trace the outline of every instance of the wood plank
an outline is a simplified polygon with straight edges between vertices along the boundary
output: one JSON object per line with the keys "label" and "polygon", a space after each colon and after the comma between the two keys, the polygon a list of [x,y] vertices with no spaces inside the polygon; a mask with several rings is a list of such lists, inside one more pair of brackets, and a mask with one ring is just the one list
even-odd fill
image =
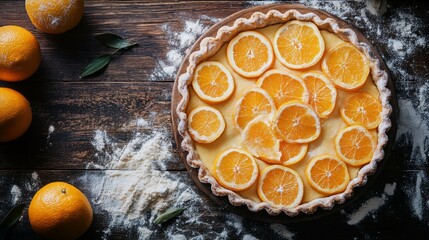
{"label": "wood plank", "polygon": [[[343,213],[338,212],[330,216],[317,220],[286,225],[287,229],[296,234],[297,239],[308,239],[314,237],[315,232],[322,238],[334,235],[337,238],[345,238],[354,237],[361,239],[371,236],[382,236],[386,238],[396,238],[400,236],[413,236],[418,239],[428,236],[427,225],[415,218],[409,208],[410,196],[406,194],[406,187],[410,184],[409,179],[415,179],[416,173],[411,171],[402,177],[384,174],[380,175],[379,181],[369,193],[357,199],[345,208]],[[81,180],[83,175],[94,176],[102,176],[105,171],[69,171],[47,170],[36,170],[40,182],[37,188],[26,189],[25,185],[32,180],[32,171],[0,171],[0,182],[2,186],[9,186],[0,188],[0,216],[4,215],[13,205],[11,201],[11,186],[15,184],[23,191],[19,202],[24,202],[28,205],[32,196],[39,187],[53,181],[64,181],[72,183],[88,196],[94,208],[94,221],[89,231],[81,239],[100,239],[103,235],[102,230],[107,228],[110,222],[108,214],[101,209],[99,205],[94,205],[95,200],[91,193],[91,185]],[[239,217],[235,218],[241,221],[243,226],[239,233],[234,227],[224,223],[231,220],[231,214],[227,214],[224,208],[216,205],[199,191],[192,183],[190,178],[186,172],[171,172],[174,178],[186,184],[202,198],[202,202],[197,203],[195,215],[202,215],[201,220],[204,224],[195,223],[188,226],[185,216],[180,216],[174,224],[183,229],[186,225],[190,232],[193,231],[193,235],[200,235],[208,237],[206,233],[221,232],[225,229],[230,232],[229,238],[240,239],[246,234],[250,234],[261,239],[281,239],[281,237],[271,230],[271,224],[253,221]],[[365,202],[372,197],[381,197],[386,183],[396,182],[397,186],[393,196],[386,200],[386,205],[380,208],[373,217],[369,216],[358,225],[347,225],[348,214],[355,212]],[[5,233],[0,233],[7,239],[36,239],[37,237],[31,229],[26,209],[23,217],[14,228]],[[136,227],[124,230],[119,227],[112,229],[112,236],[108,239],[135,239],[139,236]],[[163,229],[169,225],[154,228],[150,225],[146,226],[156,231],[150,239],[163,239],[167,238]],[[429,209],[425,209],[425,213],[429,213]],[[211,228],[207,228],[205,224],[209,224]]]}
{"label": "wood plank", "polygon": [[[34,33],[41,46],[43,58],[41,66],[37,72],[27,81],[34,81],[39,83],[80,81],[78,77],[85,66],[89,63],[90,59],[102,54],[112,52],[111,48],[105,47],[93,37],[98,34],[108,32],[115,33],[139,43],[136,47],[117,55],[104,73],[91,79],[91,82],[103,82],[107,80],[114,82],[173,81],[175,76],[163,76],[151,79],[151,76],[160,60],[166,59],[166,53],[174,47],[169,44],[168,34],[163,30],[162,26],[167,24],[172,32],[183,32],[185,20],[197,21],[203,15],[210,13],[210,17],[223,18],[243,7],[243,2],[232,2],[226,1],[209,4],[202,2],[168,2],[150,1],[146,2],[134,1],[85,1],[85,13],[79,25],[74,29],[64,34],[58,35],[50,35],[40,32],[31,24],[25,11],[24,1],[2,1],[0,12],[0,26],[12,24],[21,26]],[[214,24],[209,18],[199,20],[204,26],[210,26]]]}
{"label": "wood plank", "polygon": [[[172,83],[93,83],[82,82],[68,83],[45,83],[30,82],[23,84],[16,85],[12,87],[23,93],[31,103],[33,111],[33,121],[27,133],[18,140],[7,143],[0,143],[0,169],[84,169],[88,162],[96,161],[95,150],[91,143],[93,139],[95,129],[106,130],[109,135],[113,137],[118,144],[124,144],[131,140],[136,132],[149,133],[153,131],[163,131],[168,139],[171,139],[172,147],[176,150],[171,133],[170,107]],[[139,129],[136,125],[136,119],[143,119],[149,121],[152,129]],[[170,165],[166,164],[168,169],[178,170],[183,169],[182,164],[177,164],[177,155],[174,155]],[[48,129],[52,125],[55,129],[48,139]]]}

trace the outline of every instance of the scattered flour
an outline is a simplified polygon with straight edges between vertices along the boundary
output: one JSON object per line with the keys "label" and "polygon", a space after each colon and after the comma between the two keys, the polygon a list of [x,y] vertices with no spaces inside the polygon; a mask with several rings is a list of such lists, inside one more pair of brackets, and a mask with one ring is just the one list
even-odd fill
{"label": "scattered flour", "polygon": [[[416,174],[416,178],[415,182],[410,182],[410,183],[405,190],[406,193],[409,197],[409,204],[414,214],[419,220],[423,220],[425,204],[425,200],[422,195],[423,191],[423,188],[422,183],[423,179],[427,179],[427,177],[424,171],[421,171]],[[426,205],[428,205],[427,202]]]}
{"label": "scattered flour", "polygon": [[179,32],[174,32],[169,24],[165,24],[161,27],[166,33],[167,35],[169,50],[166,54],[166,59],[160,61],[154,70],[150,77],[150,80],[172,80],[187,52],[186,51],[195,41],[198,37],[208,30],[209,26],[203,23],[204,19],[211,23],[216,23],[219,19],[206,16],[203,15],[200,19],[196,20],[185,20],[184,25],[183,31]]}
{"label": "scattered flour", "polygon": [[257,240],[259,239],[250,234],[245,234],[242,239],[245,240]]}
{"label": "scattered flour", "polygon": [[[90,197],[96,211],[107,213],[110,219],[108,228],[103,231],[105,239],[109,238],[114,231],[134,232],[141,239],[153,238],[154,234],[164,234],[169,239],[182,239],[181,235],[197,239],[208,237],[215,239],[227,239],[232,232],[238,236],[243,232],[242,218],[229,213],[225,217],[225,222],[228,227],[228,232],[224,229],[210,229],[211,223],[205,220],[206,215],[194,213],[209,211],[210,207],[203,203],[203,198],[182,180],[181,175],[162,170],[163,162],[168,162],[173,156],[169,133],[165,130],[152,130],[148,132],[140,127],[149,126],[153,124],[144,119],[139,119],[129,125],[136,125],[133,136],[127,142],[123,143],[111,136],[104,130],[95,130],[92,144],[96,152],[97,161],[88,164],[87,168],[104,169],[104,175],[88,173],[75,181],[89,184]],[[178,221],[174,221],[169,225],[160,227],[153,224],[153,220],[159,215],[171,207],[187,207]],[[202,233],[197,231],[199,225],[206,232]],[[188,228],[190,224],[194,228]]]}
{"label": "scattered flour", "polygon": [[295,235],[295,233],[293,233],[286,228],[286,226],[279,224],[272,224],[271,223],[270,228],[283,239],[293,239],[293,238]]}
{"label": "scattered flour", "polygon": [[393,196],[396,186],[396,182],[393,182],[395,183],[385,185],[384,192],[380,197],[375,197],[371,198],[361,205],[358,210],[352,213],[347,215],[348,218],[347,223],[350,225],[354,225],[358,224],[367,217],[371,214],[372,214],[379,210],[386,202],[389,198],[389,196]]}
{"label": "scattered flour", "polygon": [[16,185],[13,185],[10,192],[11,193],[12,203],[14,205],[16,205],[21,198],[22,193],[20,188]]}
{"label": "scattered flour", "polygon": [[52,142],[50,141],[51,135],[55,130],[55,127],[52,125],[51,124],[48,128],[48,135],[46,141],[46,145],[50,147],[52,146]]}

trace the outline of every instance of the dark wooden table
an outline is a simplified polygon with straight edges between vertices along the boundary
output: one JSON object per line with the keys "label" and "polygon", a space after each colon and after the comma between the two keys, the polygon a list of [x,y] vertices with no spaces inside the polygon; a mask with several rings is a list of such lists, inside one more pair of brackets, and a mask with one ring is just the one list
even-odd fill
{"label": "dark wooden table", "polygon": [[[87,163],[96,160],[95,150],[91,143],[95,129],[105,129],[108,133],[125,142],[132,134],[132,130],[122,126],[138,118],[150,118],[150,112],[157,112],[153,127],[171,129],[170,114],[170,102],[174,76],[150,77],[159,62],[164,60],[169,49],[168,34],[160,27],[166,23],[173,31],[182,32],[184,19],[197,20],[203,15],[222,19],[239,10],[249,7],[254,3],[242,1],[212,1],[208,2],[192,1],[86,1],[85,14],[78,27],[67,33],[55,36],[43,34],[35,29],[28,19],[22,0],[1,0],[0,5],[0,25],[19,25],[33,32],[40,43],[43,56],[41,67],[30,79],[19,83],[0,83],[23,93],[31,103],[33,111],[33,121],[28,132],[18,140],[0,144],[0,216],[4,215],[13,205],[11,199],[11,189],[13,185],[22,186],[22,194],[19,201],[28,204],[37,189],[27,190],[23,185],[31,182],[31,173],[37,172],[41,186],[53,181],[73,181],[86,173],[101,174],[107,169],[86,170]],[[365,195],[360,197],[345,208],[343,213],[339,212],[315,221],[292,224],[286,226],[299,239],[325,238],[344,239],[404,238],[429,239],[429,184],[426,177],[422,181],[423,211],[422,220],[415,216],[410,208],[410,196],[408,189],[413,188],[418,174],[427,176],[429,167],[428,161],[418,164],[410,164],[416,157],[410,142],[400,137],[383,171]],[[426,45],[415,50],[411,56],[406,56],[400,65],[389,66],[399,99],[408,99],[418,105],[418,93],[420,88],[429,81],[428,67],[429,51],[428,45],[429,37],[428,4],[423,1],[408,1],[397,3],[389,1],[389,11],[381,17],[369,16],[370,20],[381,27],[382,36],[377,36],[359,20],[363,13],[369,14],[363,2],[335,3],[340,7],[333,14],[341,11],[341,4],[351,6],[357,10],[346,12],[342,17],[360,29],[379,51],[386,62],[398,58],[386,45],[386,39],[394,37],[388,28],[388,23],[402,11],[423,22],[419,33],[426,36]],[[106,70],[92,78],[82,80],[77,77],[90,59],[110,50],[99,43],[93,36],[106,32],[111,32],[139,41],[139,46],[116,56]],[[387,200],[386,204],[357,225],[348,225],[346,214],[353,212],[372,197],[382,195],[385,185],[394,181],[397,185],[394,195]],[[280,239],[279,235],[270,229],[270,224],[243,219],[243,231],[232,231],[228,238],[241,239],[247,234],[262,239]],[[13,239],[36,239],[37,237],[31,229],[26,210],[22,219],[11,229],[0,234],[0,238]],[[213,229],[232,228],[225,224],[224,210],[203,195],[204,203],[210,206],[211,212],[205,217]],[[93,225],[81,239],[99,239],[109,223],[104,214],[96,210]],[[167,170],[179,177],[200,194],[176,154],[174,160],[169,162]],[[136,239],[136,229],[124,230],[113,231],[109,238],[116,239]],[[166,239],[161,227],[151,238]],[[206,26],[214,25],[212,18],[203,18],[199,21]],[[192,229],[204,238],[206,230],[205,226]],[[83,183],[76,182],[76,186],[86,193],[91,190]],[[48,130],[52,124],[56,130],[48,137]],[[422,151],[427,155],[419,158],[428,158],[428,147]],[[429,125],[429,118],[424,118],[423,124]],[[321,5],[329,11],[329,4]],[[405,126],[400,121],[399,130]]]}

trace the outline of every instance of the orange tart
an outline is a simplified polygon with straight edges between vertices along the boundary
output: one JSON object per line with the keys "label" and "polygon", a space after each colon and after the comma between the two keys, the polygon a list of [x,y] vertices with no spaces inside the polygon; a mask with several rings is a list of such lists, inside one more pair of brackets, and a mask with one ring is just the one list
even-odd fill
{"label": "orange tart", "polygon": [[376,170],[377,164],[384,156],[383,148],[387,142],[387,131],[391,125],[389,118],[392,109],[389,103],[390,93],[386,86],[388,78],[387,73],[381,69],[379,60],[374,58],[368,45],[359,41],[356,33],[350,28],[343,29],[333,18],[322,18],[311,12],[302,13],[296,10],[282,12],[271,10],[266,13],[255,12],[250,18],[239,18],[230,26],[220,27],[215,37],[203,38],[195,51],[189,54],[186,71],[178,77],[177,87],[182,99],[177,105],[178,130],[183,139],[181,146],[187,154],[186,160],[189,165],[199,169],[199,181],[211,184],[211,191],[218,196],[227,196],[232,205],[246,205],[252,211],[266,210],[272,216],[282,212],[289,216],[296,216],[300,211],[311,215],[318,207],[329,209],[351,197],[355,187],[365,184],[368,176]]}

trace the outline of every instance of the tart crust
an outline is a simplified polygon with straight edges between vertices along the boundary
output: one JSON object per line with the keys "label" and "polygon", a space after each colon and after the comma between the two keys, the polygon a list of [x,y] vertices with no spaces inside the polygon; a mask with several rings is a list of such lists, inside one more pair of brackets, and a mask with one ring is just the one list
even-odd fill
{"label": "tart crust", "polygon": [[[381,64],[372,52],[367,44],[359,41],[356,33],[351,28],[341,28],[335,19],[330,18],[322,19],[314,13],[301,13],[297,10],[291,9],[283,13],[276,10],[271,10],[266,13],[256,12],[249,18],[240,18],[236,20],[232,26],[223,26],[217,32],[216,37],[207,37],[202,40],[198,49],[190,54],[188,59],[189,63],[185,73],[178,77],[178,91],[182,98],[177,107],[176,111],[179,120],[178,127],[178,132],[183,138],[181,145],[182,149],[187,152],[186,160],[189,165],[194,168],[198,168],[198,177],[201,182],[210,184],[212,192],[217,196],[228,196],[229,202],[234,206],[246,205],[250,211],[260,211],[264,209],[271,215],[277,215],[282,212],[291,217],[298,215],[301,211],[307,214],[313,214],[319,207],[326,210],[332,209],[335,204],[342,204],[353,195],[354,188],[366,184],[368,176],[372,175],[376,171],[378,162],[382,160],[384,156],[384,152],[383,148],[388,142],[387,132],[391,126],[391,122],[389,118],[392,112],[392,108],[389,102],[391,91],[387,89],[388,75],[385,71],[380,68]],[[291,20],[297,20],[311,22],[317,25],[320,30],[326,30],[335,34],[343,40],[352,44],[358,48],[370,61],[371,76],[380,94],[380,99],[382,106],[382,121],[378,127],[378,143],[371,161],[360,169],[356,177],[349,182],[344,192],[325,197],[315,199],[309,202],[301,204],[293,208],[275,208],[265,202],[258,202],[248,199],[242,197],[236,193],[221,186],[219,184],[211,174],[209,170],[200,159],[188,130],[186,109],[190,98],[190,93],[189,88],[192,82],[194,72],[198,64],[212,56],[221,48],[223,44],[228,42],[240,32],[264,27],[275,24],[287,22]]]}

